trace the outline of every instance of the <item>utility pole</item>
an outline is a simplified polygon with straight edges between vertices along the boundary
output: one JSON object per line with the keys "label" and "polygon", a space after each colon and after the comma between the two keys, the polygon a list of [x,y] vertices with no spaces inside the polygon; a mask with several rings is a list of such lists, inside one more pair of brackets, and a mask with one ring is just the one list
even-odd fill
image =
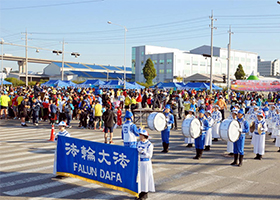
{"label": "utility pole", "polygon": [[231,25],[229,28],[228,34],[229,32],[229,37],[228,52],[228,60],[227,75],[227,82],[228,92],[228,96],[229,98],[230,88],[230,84],[231,86],[230,81],[230,64],[231,54],[230,56],[231,50],[231,34],[232,36],[233,32],[231,32]]}
{"label": "utility pole", "polygon": [[64,79],[64,50],[65,42],[63,37],[62,48],[62,65],[61,78],[62,82]]}
{"label": "utility pole", "polygon": [[213,79],[212,75],[213,61],[213,29],[216,29],[216,27],[214,27],[214,20],[215,20],[213,16],[213,9],[210,17],[209,17],[211,20],[211,27],[210,25],[211,31],[211,52],[210,67],[210,92],[212,95],[212,89]]}
{"label": "utility pole", "polygon": [[26,80],[26,86],[28,86],[28,36],[27,29],[25,30],[27,31],[21,34],[25,34],[25,72],[26,78],[25,76]]}

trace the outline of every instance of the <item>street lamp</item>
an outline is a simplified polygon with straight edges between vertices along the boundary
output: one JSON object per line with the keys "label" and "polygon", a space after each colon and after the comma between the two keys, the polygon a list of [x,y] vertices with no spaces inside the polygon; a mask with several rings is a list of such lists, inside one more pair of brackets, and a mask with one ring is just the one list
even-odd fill
{"label": "street lamp", "polygon": [[3,83],[4,79],[3,64],[3,55],[4,57],[3,52],[3,47],[4,41],[2,37],[1,39],[1,43],[0,41],[1,45],[1,51],[2,57],[1,64],[2,78],[1,87],[3,91]]}
{"label": "street lamp", "polygon": [[126,89],[126,36],[127,28],[125,26],[113,23],[110,21],[106,22],[109,24],[111,24],[122,27],[123,29],[124,27],[124,89]]}
{"label": "street lamp", "polygon": [[[60,50],[53,50],[52,52],[57,55],[60,55],[61,53],[62,57],[62,61],[61,76],[61,80],[64,80],[64,52],[65,54],[64,48],[65,44],[68,44],[66,43],[65,42],[63,38],[62,47],[62,51]],[[72,52],[71,54],[73,57],[74,55],[76,59],[78,56],[79,58],[80,54],[76,52]]]}

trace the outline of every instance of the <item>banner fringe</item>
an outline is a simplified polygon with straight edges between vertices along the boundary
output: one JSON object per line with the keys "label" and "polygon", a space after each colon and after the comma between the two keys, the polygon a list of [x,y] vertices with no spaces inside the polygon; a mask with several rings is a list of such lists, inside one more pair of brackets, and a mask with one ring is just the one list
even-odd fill
{"label": "banner fringe", "polygon": [[81,180],[96,184],[112,189],[122,191],[130,194],[137,197],[138,199],[138,193],[137,193],[126,188],[121,187],[112,185],[111,184],[103,183],[99,181],[94,180],[82,177],[78,175],[75,175],[70,173],[60,172],[55,173],[58,175],[71,177],[73,178],[77,178]]}

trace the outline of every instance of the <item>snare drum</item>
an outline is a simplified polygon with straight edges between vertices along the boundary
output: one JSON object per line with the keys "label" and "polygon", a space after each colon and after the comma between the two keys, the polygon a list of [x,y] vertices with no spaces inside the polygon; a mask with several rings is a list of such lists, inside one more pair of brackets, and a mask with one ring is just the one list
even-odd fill
{"label": "snare drum", "polygon": [[156,112],[154,112],[150,114],[147,119],[148,126],[151,130],[162,131],[165,129],[166,125],[166,118],[164,114],[162,113]]}
{"label": "snare drum", "polygon": [[224,119],[221,124],[219,129],[219,133],[221,138],[222,139],[226,141],[235,142],[239,139],[240,135],[240,133],[238,129],[240,128],[240,125],[237,120],[236,120]]}
{"label": "snare drum", "polygon": [[199,137],[201,133],[201,125],[200,121],[196,118],[188,118],[184,120],[182,124],[182,134],[186,137],[195,139]]}

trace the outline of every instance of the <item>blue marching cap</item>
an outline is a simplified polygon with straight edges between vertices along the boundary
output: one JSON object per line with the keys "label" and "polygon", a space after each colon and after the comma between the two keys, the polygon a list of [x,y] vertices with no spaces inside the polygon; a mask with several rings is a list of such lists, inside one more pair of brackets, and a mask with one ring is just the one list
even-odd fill
{"label": "blue marching cap", "polygon": [[149,134],[146,130],[142,129],[141,130],[139,133],[139,134],[147,136],[149,136]]}
{"label": "blue marching cap", "polygon": [[205,114],[205,110],[203,109],[202,109],[198,112],[204,114]]}
{"label": "blue marching cap", "polygon": [[270,104],[266,101],[265,104],[266,105]]}
{"label": "blue marching cap", "polygon": [[194,112],[194,108],[190,108],[188,111]]}
{"label": "blue marching cap", "polygon": [[130,118],[131,120],[133,115],[132,112],[128,111],[127,111],[126,110],[125,117],[126,118]]}
{"label": "blue marching cap", "polygon": [[258,112],[257,114],[258,116],[262,116],[263,118],[263,113],[262,112]]}
{"label": "blue marching cap", "polygon": [[237,112],[240,114],[244,115],[244,113],[243,109],[241,109]]}
{"label": "blue marching cap", "polygon": [[60,126],[65,126],[66,128],[66,123],[63,121],[62,121],[57,125]]}
{"label": "blue marching cap", "polygon": [[165,107],[165,109],[171,109],[170,105],[168,103]]}

